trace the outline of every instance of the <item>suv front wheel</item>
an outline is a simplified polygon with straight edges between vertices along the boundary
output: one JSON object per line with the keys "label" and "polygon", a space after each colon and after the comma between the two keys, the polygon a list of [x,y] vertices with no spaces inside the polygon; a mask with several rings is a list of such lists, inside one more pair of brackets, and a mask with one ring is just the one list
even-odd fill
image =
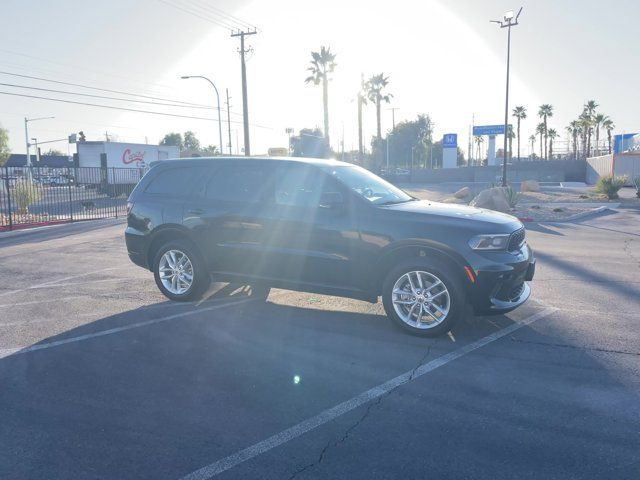
{"label": "suv front wheel", "polygon": [[206,268],[204,261],[194,247],[185,241],[175,240],[162,246],[155,255],[153,266],[154,276],[157,286],[164,295],[173,301],[190,301],[200,299],[210,285],[210,276]]}
{"label": "suv front wheel", "polygon": [[422,262],[417,264],[409,263],[396,267],[389,272],[384,280],[382,296],[383,304],[387,314],[398,326],[415,335],[424,336],[436,336],[450,331],[453,325],[465,311],[465,300],[464,293],[456,277],[446,265],[433,262]]}

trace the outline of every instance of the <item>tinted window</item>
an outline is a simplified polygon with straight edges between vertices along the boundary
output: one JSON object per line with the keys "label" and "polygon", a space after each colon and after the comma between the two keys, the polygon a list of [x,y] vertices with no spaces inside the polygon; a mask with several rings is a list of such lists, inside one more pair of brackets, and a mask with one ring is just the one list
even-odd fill
{"label": "tinted window", "polygon": [[305,207],[310,207],[318,205],[326,177],[322,172],[315,168],[302,165],[292,165],[278,168],[275,183],[275,203],[279,205],[283,205]]}
{"label": "tinted window", "polygon": [[266,190],[268,187],[268,175],[265,167],[254,165],[226,165],[218,168],[206,186],[205,195],[207,199],[222,201],[250,203],[257,203],[266,196]]}
{"label": "tinted window", "polygon": [[145,191],[146,193],[155,194],[160,194],[176,196],[186,196],[195,189],[195,184],[198,178],[198,173],[203,169],[185,168],[172,168],[160,172],[150,182]]}

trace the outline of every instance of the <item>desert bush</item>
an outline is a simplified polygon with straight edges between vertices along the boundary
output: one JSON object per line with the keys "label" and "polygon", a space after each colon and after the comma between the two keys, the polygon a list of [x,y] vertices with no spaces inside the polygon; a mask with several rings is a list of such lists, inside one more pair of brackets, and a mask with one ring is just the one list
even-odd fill
{"label": "desert bush", "polygon": [[39,201],[42,197],[40,189],[35,184],[29,180],[19,180],[12,189],[11,194],[11,198],[17,207],[17,210],[19,214],[28,213],[28,207],[33,204]]}
{"label": "desert bush", "polygon": [[640,176],[633,178],[633,182],[635,186],[636,190],[636,195],[639,199],[640,197]]}
{"label": "desert bush", "polygon": [[509,186],[508,187],[504,187],[505,196],[508,203],[511,208],[515,208],[520,198],[520,193],[519,193],[513,188]]}
{"label": "desert bush", "polygon": [[596,191],[605,195],[610,199],[615,199],[619,198],[618,192],[625,184],[627,180],[627,176],[623,176],[603,175],[598,181],[595,189]]}

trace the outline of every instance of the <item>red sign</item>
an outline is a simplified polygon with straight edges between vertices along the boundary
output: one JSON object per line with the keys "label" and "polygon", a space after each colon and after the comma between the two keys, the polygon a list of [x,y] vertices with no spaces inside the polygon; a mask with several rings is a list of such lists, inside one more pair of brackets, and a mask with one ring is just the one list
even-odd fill
{"label": "red sign", "polygon": [[124,150],[122,157],[122,162],[125,164],[130,164],[134,162],[144,162],[144,156],[146,152],[144,151],[132,152],[128,148]]}

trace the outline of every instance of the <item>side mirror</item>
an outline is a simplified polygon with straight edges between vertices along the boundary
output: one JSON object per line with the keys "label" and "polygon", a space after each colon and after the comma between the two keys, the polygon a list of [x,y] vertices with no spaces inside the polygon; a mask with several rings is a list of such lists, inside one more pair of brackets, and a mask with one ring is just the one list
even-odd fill
{"label": "side mirror", "polygon": [[326,192],[321,195],[319,203],[319,208],[334,209],[338,209],[344,205],[344,198],[340,192]]}

